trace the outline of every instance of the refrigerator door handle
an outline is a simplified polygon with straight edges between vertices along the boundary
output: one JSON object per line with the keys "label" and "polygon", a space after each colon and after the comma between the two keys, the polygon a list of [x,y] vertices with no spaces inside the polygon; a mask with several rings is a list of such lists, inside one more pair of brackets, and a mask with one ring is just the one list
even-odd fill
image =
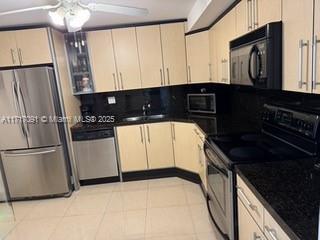
{"label": "refrigerator door handle", "polygon": [[12,91],[14,106],[16,110],[16,112],[21,116],[18,116],[22,119],[19,119],[20,123],[19,124],[22,132],[25,137],[27,137],[27,133],[23,123],[24,119],[23,121],[21,110],[19,103],[17,90],[17,86],[15,82],[13,80],[11,84],[12,86]]}
{"label": "refrigerator door handle", "polygon": [[26,156],[39,155],[48,154],[56,152],[56,149],[52,149],[50,150],[37,151],[31,152],[25,152],[19,153],[19,151],[10,151],[9,153],[9,151],[2,153],[5,155],[3,156],[10,157],[17,157]]}
{"label": "refrigerator door handle", "polygon": [[[24,115],[21,115],[27,119],[25,120],[29,119],[27,117],[26,107],[23,95],[20,84],[19,79],[17,82],[18,97],[18,101],[19,105],[23,112],[21,113]],[[26,131],[27,136],[29,136],[29,131],[30,133],[28,122],[24,122],[24,120],[22,123]]]}

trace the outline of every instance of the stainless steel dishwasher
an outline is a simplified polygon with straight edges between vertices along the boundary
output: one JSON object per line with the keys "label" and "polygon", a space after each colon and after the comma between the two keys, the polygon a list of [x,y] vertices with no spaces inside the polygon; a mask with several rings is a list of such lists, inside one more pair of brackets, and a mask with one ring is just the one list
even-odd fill
{"label": "stainless steel dishwasher", "polygon": [[113,127],[109,129],[97,130],[90,130],[74,132],[72,134],[75,157],[80,183],[82,185],[98,183],[115,181],[119,181],[119,174],[117,157],[114,133]]}

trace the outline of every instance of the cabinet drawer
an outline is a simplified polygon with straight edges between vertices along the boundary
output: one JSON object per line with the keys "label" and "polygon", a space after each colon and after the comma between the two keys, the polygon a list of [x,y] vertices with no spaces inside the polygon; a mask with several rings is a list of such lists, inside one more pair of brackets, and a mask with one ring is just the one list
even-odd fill
{"label": "cabinet drawer", "polygon": [[276,240],[274,239],[281,240],[290,240],[290,239],[287,235],[281,228],[278,224],[268,212],[266,209],[264,212],[264,232],[268,240]]}
{"label": "cabinet drawer", "polygon": [[263,228],[263,214],[264,208],[260,202],[239,176],[237,174],[237,195],[245,206],[253,218],[257,223],[262,230]]}

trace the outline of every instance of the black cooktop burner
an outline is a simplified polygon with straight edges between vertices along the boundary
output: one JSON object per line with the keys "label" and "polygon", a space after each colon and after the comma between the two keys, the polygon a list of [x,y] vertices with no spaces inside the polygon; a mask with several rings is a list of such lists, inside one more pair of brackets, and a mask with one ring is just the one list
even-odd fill
{"label": "black cooktop burner", "polygon": [[246,141],[253,142],[251,141],[256,141],[260,139],[261,139],[261,135],[259,134],[246,134],[241,136],[241,140]]}
{"label": "black cooktop burner", "polygon": [[265,152],[261,149],[257,147],[237,147],[230,150],[229,154],[233,159],[240,160],[249,160],[253,158],[258,159],[260,159],[264,158],[265,154]]}

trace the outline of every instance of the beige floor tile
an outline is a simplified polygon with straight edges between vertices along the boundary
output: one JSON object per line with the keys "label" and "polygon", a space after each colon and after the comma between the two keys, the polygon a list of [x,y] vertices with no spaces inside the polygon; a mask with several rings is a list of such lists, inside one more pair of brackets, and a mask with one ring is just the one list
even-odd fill
{"label": "beige floor tile", "polygon": [[196,237],[197,235],[197,240],[215,240],[219,239],[217,238],[215,233],[213,232],[208,232],[210,233],[205,233],[197,234]]}
{"label": "beige floor tile", "polygon": [[162,237],[173,235],[187,235],[194,234],[194,229],[192,221],[190,212],[187,206],[181,207],[157,208],[147,209],[146,232],[146,237],[159,237],[164,236]]}
{"label": "beige floor tile", "polygon": [[108,183],[106,184],[101,184],[85,186],[81,186],[79,191],[75,192],[75,195],[85,195],[103,193],[108,193],[112,192],[119,187],[120,183]]}
{"label": "beige floor tile", "polygon": [[54,232],[52,234],[50,238],[50,240],[94,240],[101,221],[103,216],[104,215],[86,215],[82,216],[78,216],[64,217],[58,225]]}
{"label": "beige floor tile", "polygon": [[40,200],[36,206],[32,208],[31,212],[24,218],[28,220],[34,219],[37,219],[53,217],[63,217],[75,198],[76,197],[72,196],[68,198],[57,198],[45,200]]}
{"label": "beige floor tile", "polygon": [[134,190],[136,191],[115,192],[112,195],[109,203],[107,207],[107,212],[125,211],[132,210],[145,209],[147,206],[147,190]]}
{"label": "beige floor tile", "polygon": [[173,177],[169,178],[165,178],[155,179],[149,180],[149,188],[162,187],[175,186],[179,185],[183,185],[185,180],[181,179],[177,177]]}
{"label": "beige floor tile", "polygon": [[11,204],[7,203],[0,203],[0,223],[3,222],[10,222],[15,221],[12,205],[11,207]]}
{"label": "beige floor tile", "polygon": [[148,208],[166,207],[173,206],[178,206],[185,205],[187,204],[186,195],[184,190],[183,185],[179,186],[153,188],[149,189],[148,198]]}
{"label": "beige floor tile", "polygon": [[35,206],[40,203],[38,202],[40,201],[19,201],[17,202],[13,202],[12,204],[16,221],[20,221],[22,220],[30,214]]}
{"label": "beige floor tile", "polygon": [[142,190],[147,190],[148,188],[148,180],[145,180],[141,181],[137,181],[123,182],[118,185],[114,188],[114,191],[118,191],[117,192],[121,191],[125,191]]}
{"label": "beige floor tile", "polygon": [[187,200],[188,204],[204,204],[205,202],[205,200],[204,195],[200,186],[201,185],[195,184],[187,184],[189,185],[184,185],[185,193],[186,191]]}
{"label": "beige floor tile", "polygon": [[168,236],[152,237],[147,237],[146,240],[197,240],[196,237],[196,235],[186,235],[182,236],[178,235],[172,235],[174,236],[170,235],[172,236]]}
{"label": "beige floor tile", "polygon": [[207,208],[205,204],[201,204],[199,205],[195,205],[189,206],[196,233],[208,233],[213,231],[213,228],[210,222]]}
{"label": "beige floor tile", "polygon": [[49,219],[33,220],[29,220],[21,221],[10,233],[5,239],[6,240],[48,240],[50,236],[57,226],[58,224],[61,220],[61,218],[51,218]]}
{"label": "beige floor tile", "polygon": [[103,214],[105,211],[111,197],[112,193],[100,193],[102,194],[97,194],[85,195],[75,196],[75,198],[65,215],[68,216],[76,215],[95,214]]}
{"label": "beige floor tile", "polygon": [[95,240],[114,240],[137,239],[144,239],[145,230],[146,214],[146,210],[135,210],[137,211],[116,212],[106,213],[100,226]]}
{"label": "beige floor tile", "polygon": [[0,239],[4,239],[4,238],[10,231],[14,229],[14,228],[17,224],[17,222],[12,221],[10,222],[0,222]]}

